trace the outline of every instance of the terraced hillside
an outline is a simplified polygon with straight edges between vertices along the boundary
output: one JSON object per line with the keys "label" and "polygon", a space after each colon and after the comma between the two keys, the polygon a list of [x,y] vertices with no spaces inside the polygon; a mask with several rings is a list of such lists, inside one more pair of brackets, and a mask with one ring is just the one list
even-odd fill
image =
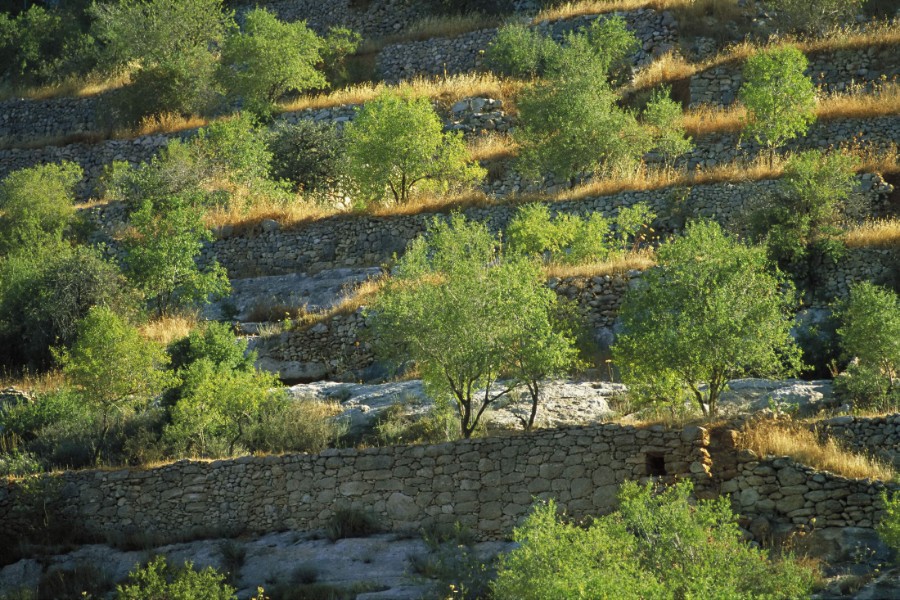
{"label": "terraced hillside", "polygon": [[[790,12],[795,2],[740,0],[625,0],[469,2],[378,0],[235,2],[156,0],[9,12],[0,22],[0,56],[10,56],[0,108],[0,348],[5,389],[0,396],[0,543],[0,598],[109,597],[147,552],[226,571],[238,597],[339,598],[502,597],[513,539],[537,500],[552,500],[575,521],[617,511],[629,480],[665,486],[689,480],[693,499],[727,498],[742,538],[780,557],[785,549],[808,558],[806,597],[890,597],[898,591],[897,496],[900,300],[900,7],[889,1],[811,3],[838,9],[817,19]],[[697,305],[635,308],[648,288],[678,293],[680,283],[722,267],[686,296]],[[166,56],[183,10],[207,28]],[[78,48],[42,41],[25,57],[28,27],[52,27]],[[644,320],[654,322],[659,337],[627,350]],[[726,338],[745,353],[715,346]]]}

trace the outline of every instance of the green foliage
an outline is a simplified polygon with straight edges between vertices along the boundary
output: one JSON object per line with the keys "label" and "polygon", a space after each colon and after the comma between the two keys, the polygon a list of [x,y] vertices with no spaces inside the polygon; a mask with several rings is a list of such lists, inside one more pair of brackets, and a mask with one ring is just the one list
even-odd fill
{"label": "green foliage", "polygon": [[248,436],[247,444],[252,451],[273,453],[296,452],[318,453],[328,448],[340,444],[347,431],[347,423],[335,417],[335,409],[331,404],[315,400],[294,399],[282,400],[265,402],[261,407],[257,421]]}
{"label": "green foliage", "polygon": [[741,101],[747,107],[748,119],[744,133],[769,148],[771,154],[787,141],[806,133],[810,124],[815,121],[816,92],[813,82],[805,73],[808,63],[806,56],[797,47],[786,46],[754,54],[744,63],[743,82],[738,95]]}
{"label": "green foliage", "polygon": [[893,409],[900,404],[900,298],[892,291],[867,282],[851,285],[849,297],[837,306],[837,315],[842,325],[837,330],[844,358],[853,361],[846,374],[837,380],[850,394],[857,406],[867,408]]}
{"label": "green foliage", "polygon": [[758,238],[764,238],[772,258],[795,272],[802,272],[801,265],[805,263],[811,271],[824,259],[837,260],[845,249],[840,239],[843,232],[841,225],[850,211],[852,194],[857,183],[855,176],[856,158],[838,151],[826,154],[818,150],[809,150],[790,157],[785,167],[784,175],[780,182],[780,193],[772,197],[753,217],[753,228]]}
{"label": "green foliage", "polygon": [[661,377],[673,379],[689,390],[705,415],[715,416],[718,397],[730,379],[752,373],[763,376],[796,373],[800,367],[800,351],[790,337],[792,298],[790,287],[778,271],[770,272],[764,248],[748,246],[726,235],[716,223],[695,222],[688,225],[685,236],[661,245],[658,252],[659,267],[645,272],[639,285],[626,293],[620,313],[624,329],[613,348],[614,360],[621,370],[626,382],[648,382]]}
{"label": "green foliage", "polygon": [[685,134],[681,105],[670,98],[670,87],[665,86],[654,90],[649,101],[642,114],[642,122],[651,128],[654,144],[654,150],[661,155],[665,164],[670,165],[677,159],[691,151],[694,146],[690,137]]}
{"label": "green foliage", "polygon": [[573,340],[552,325],[557,296],[543,284],[539,267],[535,262],[520,256],[499,254],[497,239],[482,224],[466,222],[465,218],[456,214],[447,222],[436,218],[425,236],[413,241],[370,309],[375,339],[382,354],[402,360],[414,359],[432,395],[452,398],[457,405],[462,436],[471,437],[486,409],[512,389],[491,390],[500,375],[505,373],[520,381],[533,381],[536,370],[558,373],[572,364],[576,355]]}
{"label": "green foliage", "polygon": [[549,172],[556,177],[568,179],[573,186],[578,177],[587,174],[608,173],[616,168],[634,166],[650,147],[651,139],[632,113],[617,106],[617,97],[604,78],[589,70],[537,83],[523,91],[518,101],[520,125],[513,136],[522,147],[516,164],[519,171],[532,178],[538,178]]}
{"label": "green foliage", "polygon": [[192,138],[189,143],[199,156],[204,178],[208,181],[224,180],[249,185],[269,178],[273,156],[267,145],[267,129],[259,125],[253,117],[245,113],[234,118],[215,122],[199,130],[196,137]]}
{"label": "green foliage", "polygon": [[17,251],[32,252],[42,247],[60,245],[66,227],[70,225],[74,216],[74,188],[83,176],[82,169],[75,163],[64,162],[60,164],[46,164],[18,170],[7,175],[0,184],[0,255]]}
{"label": "green foliage", "polygon": [[167,385],[169,378],[163,369],[168,360],[163,348],[153,342],[143,339],[137,330],[128,324],[107,307],[93,307],[78,325],[76,339],[70,350],[62,349],[55,353],[68,380],[86,403],[99,413],[101,421],[98,444],[94,459],[99,459],[101,450],[116,417],[127,414],[144,405]]}
{"label": "green foliage", "polygon": [[[583,35],[586,39],[594,53],[600,71],[611,75],[617,73],[626,67],[629,56],[640,49],[640,43],[633,33],[628,30],[623,17],[617,15],[606,18],[599,18],[594,20]],[[572,37],[579,34],[569,34],[569,45],[573,47]]]}
{"label": "green foliage", "polygon": [[166,558],[160,555],[151,560],[145,567],[134,570],[129,575],[129,583],[117,586],[116,600],[236,600],[235,590],[226,584],[224,576],[211,567],[198,571],[194,570],[192,562],[186,562],[183,568],[175,568],[167,564]]}
{"label": "green foliage", "polygon": [[650,486],[626,481],[619,493],[620,509],[612,514],[594,519],[586,527],[560,522],[555,503],[537,504],[523,525],[514,531],[514,539],[522,545],[501,557],[497,579],[492,583],[493,598],[531,600],[564,598],[633,599],[707,598],[738,599],[805,598],[811,593],[813,574],[789,557],[777,562],[770,561],[765,551],[750,547],[741,540],[740,530],[725,498],[709,501],[691,502],[692,485],[685,481],[656,494]]}
{"label": "green foliage", "polygon": [[883,542],[893,550],[898,561],[900,561],[900,493],[894,493],[888,496],[886,492],[882,492],[881,500],[884,506],[884,513],[880,521],[876,526],[876,531]]}
{"label": "green foliage", "polygon": [[382,528],[373,514],[364,510],[352,508],[337,508],[326,526],[326,535],[332,542],[339,539],[367,537],[380,532]]}
{"label": "green foliage", "polygon": [[248,340],[236,336],[230,324],[210,321],[192,331],[188,336],[172,343],[168,349],[173,370],[178,370],[186,367],[199,360],[207,359],[217,366],[221,366],[230,370],[252,371],[257,355],[255,351],[247,353]]}
{"label": "green foliage", "polygon": [[507,240],[510,250],[527,255],[543,257],[551,262],[566,264],[578,264],[605,259],[609,253],[608,240],[610,235],[608,222],[598,213],[593,213],[587,218],[564,214],[559,214],[552,219],[548,205],[540,203],[524,205],[519,209],[507,228]]}
{"label": "green foliage", "polygon": [[341,177],[341,168],[344,157],[343,141],[338,135],[334,125],[306,120],[301,120],[294,124],[279,120],[272,129],[268,143],[273,156],[272,165],[272,175],[275,179],[289,181],[297,192],[323,193],[336,188]]}
{"label": "green foliage", "polygon": [[132,290],[116,265],[104,259],[99,250],[82,246],[61,245],[56,247],[33,248],[22,251],[0,260],[0,358],[5,364],[14,365],[24,364],[40,367],[46,366],[50,361],[50,346],[56,344],[68,345],[74,340],[77,322],[95,305],[107,306],[121,314],[133,313],[139,299],[137,293]]}
{"label": "green foliage", "polygon": [[787,29],[813,33],[824,33],[836,26],[845,25],[853,22],[854,18],[861,10],[867,0],[767,0],[764,4],[778,12],[778,22],[785,25]]}
{"label": "green foliage", "polygon": [[122,69],[135,64],[140,65],[132,75],[132,83],[112,97],[112,112],[125,123],[135,123],[145,116],[169,112],[188,114],[207,112],[215,102],[218,91],[215,85],[216,58],[211,49],[221,46],[233,24],[232,13],[223,11],[221,0],[125,0],[115,3],[98,3],[91,6],[90,13],[94,20],[94,35],[103,43],[105,63],[109,69]]}
{"label": "green foliage", "polygon": [[535,77],[546,72],[548,63],[555,63],[555,57],[559,49],[555,42],[527,25],[518,23],[509,23],[499,28],[496,36],[488,46],[485,52],[486,65],[499,73],[517,78]]}
{"label": "green foliage", "polygon": [[170,412],[172,421],[165,431],[165,439],[180,454],[209,457],[233,455],[239,443],[244,443],[253,427],[259,420],[261,411],[269,403],[286,402],[275,375],[262,371],[252,370],[236,370],[223,363],[217,364],[209,358],[200,358],[178,372],[183,385],[181,396]]}
{"label": "green foliage", "polygon": [[361,34],[345,27],[332,27],[328,31],[324,39],[320,52],[322,59],[321,63],[323,71],[327,80],[333,88],[350,82],[350,75],[347,68],[347,58],[356,52],[362,40]]}
{"label": "green foliage", "polygon": [[631,206],[621,207],[615,219],[616,237],[623,251],[637,251],[642,243],[647,241],[647,234],[653,231],[650,225],[657,215],[646,202],[639,202]]}
{"label": "green foliage", "polygon": [[441,120],[427,98],[417,98],[385,91],[360,109],[354,121],[346,126],[344,134],[347,146],[347,166],[349,174],[360,190],[362,201],[382,201],[387,197],[398,203],[408,202],[414,189],[435,192],[446,192],[452,188],[473,185],[483,179],[485,172],[479,165],[470,163],[465,145],[459,133],[444,133]]}
{"label": "green foliage", "polygon": [[305,21],[282,22],[272,13],[263,8],[256,8],[246,13],[242,30],[226,38],[222,53],[222,77],[229,95],[234,99],[240,98],[244,109],[265,116],[271,115],[275,101],[289,91],[301,91],[328,86],[325,77],[316,67],[322,59],[320,53],[324,44],[323,40],[307,27]]}
{"label": "green foliage", "polygon": [[130,218],[135,233],[125,240],[127,275],[144,293],[150,305],[158,315],[167,314],[178,309],[188,308],[208,302],[211,297],[218,297],[228,293],[230,287],[225,270],[215,262],[201,270],[196,261],[202,247],[202,243],[211,239],[211,235],[202,222],[202,215],[188,203],[177,197],[168,199],[169,206],[168,210],[157,210],[148,200]]}

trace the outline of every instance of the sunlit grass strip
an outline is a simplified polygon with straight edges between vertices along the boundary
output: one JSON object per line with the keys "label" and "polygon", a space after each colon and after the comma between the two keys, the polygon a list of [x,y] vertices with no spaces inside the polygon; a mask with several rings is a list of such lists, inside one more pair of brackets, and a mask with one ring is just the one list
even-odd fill
{"label": "sunlit grass strip", "polygon": [[828,471],[844,477],[856,479],[872,479],[889,482],[896,475],[891,467],[868,456],[849,451],[831,438],[822,442],[814,432],[801,425],[792,426],[774,423],[770,421],[758,421],[749,425],[742,433],[741,442],[744,447],[751,450],[761,457],[770,456],[787,456],[803,464],[818,470]]}
{"label": "sunlit grass strip", "polygon": [[563,264],[549,264],[544,267],[544,273],[547,278],[587,278],[621,274],[634,270],[643,271],[656,265],[655,253],[649,249],[639,251],[616,254],[608,260],[573,265]]}
{"label": "sunlit grass strip", "polygon": [[900,218],[885,219],[868,221],[847,231],[843,237],[844,243],[851,248],[887,248],[900,249]]}

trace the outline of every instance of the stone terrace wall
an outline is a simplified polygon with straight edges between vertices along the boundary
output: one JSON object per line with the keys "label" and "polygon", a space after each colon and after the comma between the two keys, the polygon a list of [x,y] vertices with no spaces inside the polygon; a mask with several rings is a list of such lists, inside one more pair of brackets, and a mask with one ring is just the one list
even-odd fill
{"label": "stone terrace wall", "polygon": [[[435,76],[469,72],[481,69],[483,62],[483,52],[496,36],[497,28],[490,28],[467,33],[453,38],[435,38],[428,40],[390,45],[385,47],[379,55],[377,61],[378,72],[385,81],[394,82],[419,76]],[[651,9],[639,9],[615,14],[621,15],[641,43],[641,47],[632,58],[634,64],[638,66],[645,65],[673,48],[677,39],[677,26],[674,16],[668,11],[658,12]],[[560,40],[569,32],[584,28],[597,19],[605,19],[610,15],[587,15],[553,22],[544,21],[533,27],[539,32]]]}
{"label": "stone terrace wall", "polygon": [[851,250],[836,263],[826,262],[818,272],[818,282],[817,289],[821,299],[843,298],[848,296],[850,285],[862,281],[871,281],[878,284],[892,286],[900,284],[900,248],[894,248],[857,248]]}
{"label": "stone terrace wall", "polygon": [[867,453],[885,461],[894,464],[895,468],[900,468],[900,414],[872,417],[839,416],[816,423],[816,429],[822,438],[833,438],[843,443],[853,450]]}
{"label": "stone terrace wall", "polygon": [[416,0],[370,0],[363,2],[348,0],[278,0],[252,3],[240,12],[258,4],[276,13],[280,19],[288,21],[305,20],[310,27],[323,35],[330,27],[339,26],[347,27],[367,37],[376,37],[397,33],[413,22],[428,14],[427,3]]}
{"label": "stone terrace wall", "polygon": [[0,102],[0,140],[6,143],[19,143],[25,141],[60,135],[71,135],[87,132],[94,132],[97,128],[97,97],[87,97],[85,98],[58,98],[42,100],[21,100],[17,99]]}
{"label": "stone terrace wall", "polygon": [[[389,260],[394,253],[402,253],[408,243],[423,232],[434,217],[446,217],[438,212],[390,217],[356,216],[336,216],[289,228],[236,235],[227,227],[219,231],[219,239],[203,250],[206,261],[215,258],[228,269],[231,276],[247,276],[296,272],[314,273],[325,269],[379,265]],[[646,191],[636,191],[551,204],[551,211],[583,216],[598,212],[609,218],[614,217],[621,208],[643,202],[649,203],[660,216],[653,225],[660,231],[680,230],[687,218],[711,217],[725,224],[738,223],[745,216],[747,207],[760,197],[775,192],[777,181],[764,180],[752,182],[693,185],[683,201],[675,202],[675,190],[668,188]],[[515,205],[499,205],[469,208],[463,211],[467,218],[485,222],[494,231],[504,230],[517,209]],[[864,175],[860,180],[860,187],[876,207],[876,213],[883,211],[885,194],[893,189],[876,176]]]}
{"label": "stone terrace wall", "polygon": [[[62,483],[62,514],[95,536],[135,533],[176,538],[197,530],[240,530],[266,532],[285,529],[312,530],[324,528],[337,508],[354,508],[372,512],[389,530],[414,531],[430,523],[461,524],[474,530],[482,538],[504,537],[526,514],[535,498],[555,498],[568,514],[577,518],[612,511],[620,483],[656,473],[693,479],[700,490],[709,477],[708,431],[698,427],[667,431],[661,425],[643,429],[610,424],[542,431],[503,438],[487,438],[430,446],[402,446],[363,450],[347,449],[325,451],[321,454],[238,458],[207,463],[184,461],[151,470],[81,471],[55,475]],[[10,506],[17,493],[13,483],[0,488],[0,526],[16,532],[21,525],[12,520]]]}
{"label": "stone terrace wall", "polygon": [[761,459],[749,451],[740,451],[737,456],[737,476],[722,484],[721,491],[730,494],[734,507],[747,521],[750,532],[758,539],[766,539],[772,533],[787,526],[813,528],[848,527],[871,528],[880,520],[883,510],[880,500],[881,491],[900,489],[896,484],[887,484],[878,481],[849,479],[826,472],[820,472],[785,457]]}
{"label": "stone terrace wall", "polygon": [[[305,381],[326,379],[355,381],[371,379],[370,370],[375,362],[374,350],[366,333],[366,325],[360,309],[352,313],[336,315],[313,326],[297,329],[266,337],[253,338],[250,349],[258,351],[257,367],[277,372],[284,381]],[[613,325],[624,294],[632,280],[640,276],[640,271],[632,271],[626,274],[552,279],[547,284],[560,295],[576,304],[587,328],[597,337],[603,329]]]}
{"label": "stone terrace wall", "polygon": [[[848,90],[853,83],[868,87],[880,82],[884,79],[891,81],[900,76],[900,46],[887,45],[816,53],[809,56],[809,66],[805,72],[820,88],[823,92],[838,92]],[[738,91],[743,81],[742,74],[743,64],[725,64],[704,71],[693,76],[690,82],[690,106],[697,106],[702,104],[729,105],[736,101]]]}

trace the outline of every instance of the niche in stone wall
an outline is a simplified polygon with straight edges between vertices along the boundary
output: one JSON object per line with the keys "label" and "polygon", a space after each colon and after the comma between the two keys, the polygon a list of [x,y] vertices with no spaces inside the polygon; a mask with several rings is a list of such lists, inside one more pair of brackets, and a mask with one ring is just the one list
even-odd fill
{"label": "niche in stone wall", "polygon": [[663,476],[667,475],[665,460],[665,454],[662,452],[647,452],[645,455],[645,474],[648,476]]}

